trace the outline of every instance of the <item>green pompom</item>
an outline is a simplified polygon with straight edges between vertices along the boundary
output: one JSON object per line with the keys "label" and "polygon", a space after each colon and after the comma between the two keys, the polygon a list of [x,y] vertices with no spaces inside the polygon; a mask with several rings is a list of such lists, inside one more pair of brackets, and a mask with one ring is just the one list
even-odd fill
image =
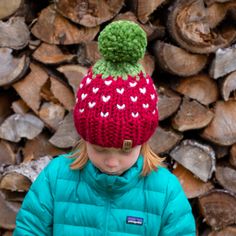
{"label": "green pompom", "polygon": [[120,62],[137,63],[139,59],[143,58],[146,49],[147,43],[146,34],[139,25],[133,22],[121,20],[122,21],[116,21],[106,26],[104,30],[100,34],[98,40],[98,44],[99,50],[105,60],[112,62]]}

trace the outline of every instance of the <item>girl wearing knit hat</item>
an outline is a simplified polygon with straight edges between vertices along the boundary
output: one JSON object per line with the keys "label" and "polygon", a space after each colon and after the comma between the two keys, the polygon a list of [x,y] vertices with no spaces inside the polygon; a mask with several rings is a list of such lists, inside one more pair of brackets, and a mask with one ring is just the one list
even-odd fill
{"label": "girl wearing knit hat", "polygon": [[117,21],[106,26],[99,36],[99,50],[103,57],[88,72],[83,79],[78,89],[76,104],[74,108],[74,120],[75,126],[81,138],[79,148],[72,153],[54,158],[40,174],[30,189],[17,216],[16,225],[14,236],[39,235],[72,236],[82,235],[101,236],[122,236],[134,235],[155,236],[195,235],[195,224],[190,205],[177,178],[162,165],[161,159],[153,153],[147,143],[158,125],[158,112],[157,105],[158,97],[153,81],[138,62],[144,55],[147,44],[145,32],[136,24],[130,21]]}

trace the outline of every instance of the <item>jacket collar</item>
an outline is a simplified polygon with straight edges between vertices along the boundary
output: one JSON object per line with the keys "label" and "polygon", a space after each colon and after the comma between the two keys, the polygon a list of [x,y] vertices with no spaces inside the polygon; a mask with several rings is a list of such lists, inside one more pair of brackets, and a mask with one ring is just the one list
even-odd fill
{"label": "jacket collar", "polygon": [[142,178],[141,173],[143,165],[143,157],[140,155],[138,158],[137,162],[129,169],[121,175],[120,176],[116,175],[108,175],[101,172],[89,161],[88,161],[86,165],[81,172],[82,178],[93,188],[97,191],[102,192],[104,193],[102,194],[113,196],[117,194],[121,194],[127,191],[136,185],[141,178]]}

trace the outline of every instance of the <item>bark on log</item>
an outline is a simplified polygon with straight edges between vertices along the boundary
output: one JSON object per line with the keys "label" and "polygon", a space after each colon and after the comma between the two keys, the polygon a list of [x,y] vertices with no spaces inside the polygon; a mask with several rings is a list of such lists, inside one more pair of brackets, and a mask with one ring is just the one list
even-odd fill
{"label": "bark on log", "polygon": [[235,236],[236,234],[236,227],[234,226],[229,226],[219,231],[214,231],[207,235],[210,236]]}
{"label": "bark on log", "polygon": [[206,182],[211,178],[212,174],[215,169],[215,155],[214,151],[209,145],[203,144],[200,143],[194,140],[185,140],[181,142],[181,144],[174,148],[170,153],[171,157],[190,171],[198,177],[203,181]]}
{"label": "bark on log", "polygon": [[62,45],[77,44],[83,42],[90,41],[94,39],[99,30],[98,26],[91,28],[79,27],[71,23],[66,19],[60,15],[55,11],[55,5],[50,5],[50,6],[42,10],[37,22],[33,27],[31,31],[36,37],[45,42],[51,44],[64,44]]}
{"label": "bark on log", "polygon": [[213,230],[219,230],[229,225],[234,224],[236,223],[235,214],[236,216],[236,196],[228,191],[215,189],[204,195],[199,198],[199,205],[201,212],[205,219],[207,223],[211,226]]}
{"label": "bark on log", "polygon": [[201,74],[194,76],[180,79],[176,84],[172,86],[173,89],[178,92],[184,95],[196,100],[202,104],[204,105],[208,105],[214,102],[216,102],[219,96],[219,92],[218,90],[217,83],[207,75],[205,74]]}
{"label": "bark on log", "polygon": [[196,101],[190,101],[190,99],[186,98],[184,98],[181,105],[179,110],[172,120],[172,124],[173,128],[178,130],[179,131],[183,132],[184,131],[203,128],[209,124],[213,118],[214,114],[206,107],[205,107]]}
{"label": "bark on log", "polygon": [[18,100],[12,103],[12,106],[11,106],[14,112],[19,114],[23,115],[29,112],[29,108],[30,109],[25,102],[21,99]]}
{"label": "bark on log", "polygon": [[231,165],[235,168],[236,168],[236,144],[234,144],[231,146],[230,153],[230,157],[229,161]]}
{"label": "bark on log", "polygon": [[0,97],[0,124],[5,120],[7,116],[9,116],[12,112],[10,108],[12,100],[12,96],[10,96],[10,94],[6,92],[1,92]]}
{"label": "bark on log", "polygon": [[2,140],[0,140],[0,166],[6,165],[15,164],[16,160],[15,155],[15,151],[13,145],[9,142]]}
{"label": "bark on log", "polygon": [[205,55],[196,54],[190,53],[185,50],[181,48],[161,41],[157,41],[155,44],[154,49],[154,53],[156,57],[158,63],[161,67],[164,70],[172,74],[180,76],[191,76],[196,74],[202,70],[205,66],[207,62],[207,56]]}

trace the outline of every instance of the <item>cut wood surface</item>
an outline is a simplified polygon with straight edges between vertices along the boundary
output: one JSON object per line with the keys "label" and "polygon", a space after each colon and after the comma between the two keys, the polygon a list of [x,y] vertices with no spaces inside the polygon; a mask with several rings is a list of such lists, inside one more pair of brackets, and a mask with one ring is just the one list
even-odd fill
{"label": "cut wood surface", "polygon": [[236,168],[236,144],[234,144],[231,146],[230,153],[230,157],[229,161],[231,165],[235,168]]}
{"label": "cut wood surface", "polygon": [[23,115],[19,114],[14,114],[9,117],[1,124],[0,129],[0,138],[10,141],[14,142],[18,142],[22,139],[20,138],[25,138],[32,139],[41,133],[42,130],[44,126],[43,122],[38,118],[35,116],[31,114],[27,114]]}
{"label": "cut wood surface", "polygon": [[217,181],[223,186],[225,190],[226,189],[235,193],[236,195],[236,170],[229,166],[225,165],[221,164],[223,165],[218,165],[216,168],[215,174]]}
{"label": "cut wood surface", "polygon": [[61,44],[65,45],[72,44],[77,44],[85,41],[89,41],[94,39],[99,30],[99,26],[91,28],[79,27],[79,28],[60,15],[55,11],[54,5],[50,5],[50,6],[42,10],[37,22],[32,28],[32,32],[36,37],[45,42],[51,44]]}
{"label": "cut wood surface", "polygon": [[199,75],[184,78],[180,79],[174,86],[173,89],[178,92],[184,95],[196,100],[202,104],[207,105],[212,104],[210,103],[216,102],[219,96],[219,92],[218,90],[217,83],[207,75],[205,74],[197,74]]}
{"label": "cut wood surface", "polygon": [[222,76],[226,75],[231,72],[236,70],[236,45],[232,45],[234,46],[228,48],[222,49],[221,48],[216,51],[214,60],[212,61],[209,73],[212,78],[217,79]]}
{"label": "cut wood surface", "polygon": [[189,171],[181,165],[176,163],[174,167],[173,173],[177,176],[184,190],[184,191],[188,198],[190,198],[190,199],[198,197],[206,193],[210,190],[214,188],[214,186],[211,182],[207,182],[205,183],[199,179],[197,178]]}
{"label": "cut wood surface", "polygon": [[20,79],[21,76],[23,76],[27,69],[29,64],[29,62],[26,56],[24,54],[23,56],[19,58],[15,58],[12,56],[12,52],[13,50],[9,48],[0,48],[0,62],[1,60],[0,69],[0,86],[8,85],[11,84],[17,80]]}
{"label": "cut wood surface", "polygon": [[172,120],[172,126],[179,131],[184,131],[189,130],[198,129],[202,128],[206,126],[210,123],[214,116],[213,112],[212,112],[206,107],[205,107],[196,101],[192,101],[188,98],[184,98],[178,112],[177,113]]}
{"label": "cut wood surface", "polygon": [[0,33],[1,31],[0,38],[0,47],[5,47],[12,48],[18,50],[24,48],[29,42],[29,37],[30,33],[28,28],[24,21],[24,18],[20,17],[11,17],[8,22],[0,21]]}
{"label": "cut wood surface", "polygon": [[228,226],[223,229],[218,231],[213,231],[207,235],[210,236],[235,236],[236,234],[236,227],[234,226]]}
{"label": "cut wood surface", "polygon": [[159,96],[158,105],[159,116],[159,120],[163,120],[175,113],[178,109],[180,105],[181,101],[181,97],[179,95],[169,88],[163,86],[159,86],[157,91],[158,91]]}
{"label": "cut wood surface", "polygon": [[214,30],[210,29],[212,24],[209,18],[211,15],[208,14],[208,9],[204,5],[204,0],[177,0],[172,7],[172,8],[168,17],[168,27],[169,31],[172,36],[178,43],[180,45],[187,50],[194,53],[206,53],[215,52],[217,49],[226,47],[230,45],[234,40],[236,36],[236,29],[231,25],[226,26],[221,29]]}
{"label": "cut wood surface", "polygon": [[[207,56],[205,55],[196,54],[190,53],[185,50],[181,48],[161,41],[157,41],[154,48],[155,55],[158,61],[160,66],[169,73],[181,76],[189,76],[194,75],[201,71],[205,66],[207,62]],[[175,55],[174,57],[172,56]]]}
{"label": "cut wood surface", "polygon": [[229,225],[234,224],[236,223],[235,214],[236,216],[236,196],[228,191],[224,190],[220,190],[216,189],[211,191],[203,196],[199,197],[199,204],[201,212],[203,215],[207,223],[215,230],[219,230]]}
{"label": "cut wood surface", "polygon": [[213,119],[207,127],[203,130],[202,137],[207,139],[213,142],[214,143],[221,145],[231,145],[236,142],[236,125],[235,121],[236,113],[236,101],[231,101],[225,102],[221,101],[217,101],[215,107],[214,112],[215,114]]}
{"label": "cut wood surface", "polygon": [[45,64],[58,64],[68,62],[70,62],[77,56],[72,54],[67,54],[63,53],[57,45],[51,45],[46,43],[42,43],[34,52],[32,56],[38,61],[39,61]]}
{"label": "cut wood surface", "polygon": [[13,145],[11,143],[4,140],[0,140],[0,166],[5,164],[6,165],[15,164],[16,160],[15,155],[15,151]]}
{"label": "cut wood surface", "polygon": [[23,1],[21,0],[15,0],[11,1],[7,0],[1,0],[0,3],[0,19],[3,19],[8,17],[15,13],[17,10],[21,5]]}
{"label": "cut wood surface", "polygon": [[15,113],[22,114],[22,115],[27,113],[28,111],[29,113],[29,109],[30,109],[25,102],[21,99],[17,100],[12,103],[11,107]]}
{"label": "cut wood surface", "polygon": [[206,182],[211,178],[212,174],[215,169],[215,155],[214,151],[209,145],[203,144],[200,143],[195,140],[184,140],[170,152],[171,157],[190,171],[196,176],[200,178],[202,181]]}
{"label": "cut wood surface", "polygon": [[179,143],[183,136],[180,132],[178,135],[178,133],[172,130],[167,130],[159,126],[156,130],[154,134],[151,138],[149,142],[150,145],[153,151],[157,154],[167,153],[169,151],[178,143]]}
{"label": "cut wood surface", "polygon": [[115,16],[121,9],[124,3],[124,0],[114,0],[110,3],[104,0],[96,1],[88,0],[88,1],[66,0],[59,0],[55,2],[56,6],[56,10],[69,19],[74,22],[87,27],[92,27],[97,26],[106,21],[109,20]]}
{"label": "cut wood surface", "polygon": [[[222,84],[221,89],[221,93],[224,100],[224,101],[228,101],[230,97],[231,93],[231,92],[235,92],[236,88],[236,71],[235,71],[231,73],[227,76],[225,78]],[[232,97],[235,99],[235,95],[234,93]]]}

